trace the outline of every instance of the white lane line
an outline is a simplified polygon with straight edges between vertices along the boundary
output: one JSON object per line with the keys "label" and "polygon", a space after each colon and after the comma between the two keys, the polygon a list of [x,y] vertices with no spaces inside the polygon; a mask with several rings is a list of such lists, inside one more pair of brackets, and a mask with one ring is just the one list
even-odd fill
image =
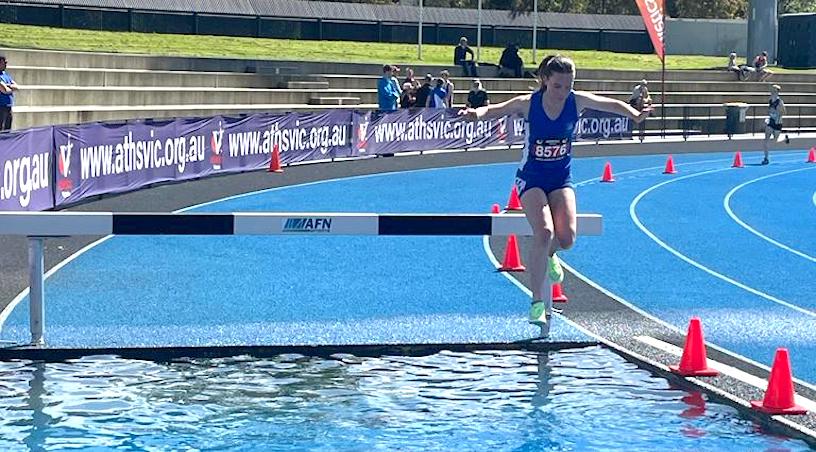
{"label": "white lane line", "polygon": [[[173,211],[173,213],[179,213],[237,199],[286,189],[306,187],[326,183],[351,180],[357,180],[377,177],[427,171],[445,170],[452,167],[439,167],[411,170],[395,171],[334,178],[278,187],[267,188],[229,196],[193,205]],[[43,282],[69,263],[96,246],[110,239],[114,235],[108,235],[84,247],[56,265],[44,274]],[[0,333],[8,317],[18,304],[29,295],[30,287],[25,287],[0,313]],[[499,162],[495,163],[464,165],[458,166],[455,168],[485,167],[508,165],[514,162]],[[622,172],[618,174],[626,174],[663,168],[661,167],[644,168]],[[723,161],[728,159],[716,159],[682,164],[677,166]],[[602,159],[609,159],[605,155],[596,157],[582,157],[581,161],[592,161]],[[593,177],[577,185],[581,185],[597,180]]]}
{"label": "white lane line", "polygon": [[732,168],[721,168],[679,177],[657,184],[643,191],[631,202],[629,210],[631,218],[637,227],[648,237],[664,249],[685,262],[721,280],[731,284],[753,294],[806,315],[816,317],[816,312],[798,306],[753,288],[734,279],[713,270],[686,256],[670,246],[659,238],[647,228],[643,225],[638,216],[636,210],[638,204],[646,195],[655,190],[668,184],[692,178],[724,171],[732,170]]}
{"label": "white lane line", "polygon": [[[685,337],[685,331],[643,310],[634,304],[609,291],[565,262],[562,257],[561,262],[564,268],[587,284],[624,306],[649,319]],[[738,353],[709,342],[708,347],[752,365],[770,372],[770,367]],[[794,378],[795,382],[816,392],[816,386],[809,382]]]}
{"label": "white lane line", "polygon": [[[193,205],[173,211],[172,213],[180,213],[199,208],[219,203],[260,194],[293,188],[307,187],[324,183],[371,178],[379,176],[448,169],[449,167],[430,168],[401,171],[394,171],[328,179],[257,190],[230,196]],[[114,235],[108,235],[85,246],[57,264],[44,274],[43,282],[69,263],[96,246],[110,239]],[[30,287],[25,287],[0,313],[0,333],[9,316],[18,304],[29,295]],[[505,165],[509,162],[500,162],[498,163],[463,165],[455,168],[465,167],[494,166]],[[588,160],[600,159],[604,157],[589,157]]]}
{"label": "white lane line", "polygon": [[723,201],[723,205],[727,213],[737,224],[762,239],[780,248],[811,261],[816,263],[816,258],[807,254],[792,248],[760,232],[743,221],[733,212],[730,205],[732,196],[739,190],[746,186],[760,181],[779,176],[809,170],[816,169],[816,167],[811,167],[785,171],[768,175],[747,181],[735,187],[727,193]]}
{"label": "white lane line", "polygon": [[[710,359],[707,359],[709,367],[713,368],[723,374],[765,391],[768,385],[767,381],[763,379],[726,364]],[[649,336],[636,336],[633,338],[640,342],[678,357],[682,357],[683,349],[674,345]],[[816,401],[809,399],[797,394],[795,399],[796,403],[802,406],[812,412],[816,412]]]}

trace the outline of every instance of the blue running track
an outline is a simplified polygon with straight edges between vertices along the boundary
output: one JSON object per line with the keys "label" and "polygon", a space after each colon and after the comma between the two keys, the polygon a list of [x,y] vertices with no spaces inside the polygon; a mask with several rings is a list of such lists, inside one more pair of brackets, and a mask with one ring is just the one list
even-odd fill
{"label": "blue running track", "polygon": [[[534,337],[537,329],[526,324],[527,296],[492,266],[479,237],[114,237],[86,251],[51,276],[46,283],[46,332],[49,345],[69,347],[403,343],[512,341]],[[579,211],[604,214],[605,231],[602,237],[582,237],[563,257],[580,275],[682,331],[693,314],[702,317],[707,341],[757,362],[769,364],[777,347],[789,347],[796,378],[816,383],[816,239],[816,165],[806,165],[801,151],[775,154],[772,165],[730,169],[732,154],[701,154],[676,156],[678,175],[661,175],[666,156],[617,157],[612,159],[617,181],[609,185],[597,181],[606,158],[576,159],[573,179],[578,182]],[[199,211],[487,212],[492,203],[505,203],[516,165],[493,164],[364,176],[268,190],[200,206]],[[2,340],[27,341],[27,300],[22,301],[3,326]],[[589,338],[572,326],[556,321],[550,336],[552,340],[585,340]],[[757,154],[746,154],[746,161],[759,161]]]}

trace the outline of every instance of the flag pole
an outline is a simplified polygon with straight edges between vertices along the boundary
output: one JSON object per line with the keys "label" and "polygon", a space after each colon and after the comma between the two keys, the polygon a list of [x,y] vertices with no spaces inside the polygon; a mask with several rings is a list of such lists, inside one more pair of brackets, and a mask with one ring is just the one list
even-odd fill
{"label": "flag pole", "polygon": [[662,138],[665,138],[666,130],[666,94],[665,71],[665,57],[666,59],[665,50],[661,59],[662,63],[661,76],[661,114],[662,118],[661,122],[662,132]]}

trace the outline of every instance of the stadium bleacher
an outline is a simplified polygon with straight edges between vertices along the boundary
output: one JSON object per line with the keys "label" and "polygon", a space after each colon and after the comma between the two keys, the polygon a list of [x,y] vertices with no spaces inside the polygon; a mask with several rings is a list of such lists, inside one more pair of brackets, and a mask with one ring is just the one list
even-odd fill
{"label": "stadium bleacher", "polygon": [[[375,64],[259,61],[235,59],[166,57],[32,50],[4,49],[11,62],[9,70],[24,88],[18,93],[14,128],[113,120],[251,113],[261,111],[313,111],[331,108],[376,109],[376,82],[381,67]],[[766,114],[769,83],[781,84],[788,111],[785,123],[787,129],[816,128],[816,74],[776,74],[766,82],[737,82],[731,73],[715,70],[667,71],[666,127],[670,130],[686,129],[700,133],[722,133],[725,125],[725,102],[745,102],[751,106],[745,127],[746,132],[763,130]],[[649,80],[653,100],[660,102],[660,72],[595,70],[579,70],[575,88],[589,90],[626,101],[635,83],[644,78]],[[504,79],[481,77],[493,103],[530,91],[537,83],[532,79]],[[471,80],[454,76],[457,89],[453,104],[463,106]],[[662,128],[662,112],[659,107],[647,123],[648,131]],[[414,66],[417,75],[451,68],[439,66]]]}

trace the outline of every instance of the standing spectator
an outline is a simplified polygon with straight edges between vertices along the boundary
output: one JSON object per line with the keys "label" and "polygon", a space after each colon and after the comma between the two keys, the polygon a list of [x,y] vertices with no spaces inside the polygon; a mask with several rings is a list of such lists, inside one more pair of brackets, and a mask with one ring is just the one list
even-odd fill
{"label": "standing spectator", "polygon": [[768,78],[774,73],[767,69],[768,63],[767,55],[767,51],[763,51],[761,54],[756,56],[754,60],[753,65],[758,77],[758,81],[764,81]]}
{"label": "standing spectator", "polygon": [[407,82],[403,84],[401,97],[400,98],[400,107],[404,109],[409,108],[413,108],[416,102],[415,91],[411,83]]}
{"label": "standing spectator", "polygon": [[433,81],[432,74],[426,74],[423,85],[417,90],[415,101],[415,107],[428,107],[429,100],[432,96],[432,91],[433,89],[431,85]]}
{"label": "standing spectator", "polygon": [[[477,72],[474,52],[468,45],[468,41],[466,37],[461,37],[459,43],[454,50],[454,64],[462,67],[463,75],[467,77],[476,77],[478,76]],[[468,54],[470,55],[470,59],[466,59]]]}
{"label": "standing spectator", "polygon": [[454,83],[450,79],[448,70],[442,70],[439,75],[444,82],[444,86],[443,87],[446,93],[445,102],[445,107],[441,108],[452,108],[452,101],[454,93]]}
{"label": "standing spectator", "polygon": [[7,64],[7,60],[4,55],[0,55],[0,131],[4,131],[11,130],[12,124],[12,108],[14,104],[14,92],[18,90],[18,86],[10,74],[6,70]]}
{"label": "standing spectator", "polygon": [[509,43],[502,53],[499,63],[500,68],[499,71],[499,77],[510,77],[521,78],[523,75],[523,62],[518,53],[519,49],[515,43]]}
{"label": "standing spectator", "polygon": [[406,76],[404,80],[403,81],[403,85],[404,87],[406,83],[410,84],[412,88],[416,90],[420,87],[419,81],[416,80],[414,75],[414,71],[412,68],[408,68],[406,72]]}
{"label": "standing spectator", "polygon": [[639,111],[650,106],[652,102],[648,89],[648,81],[644,79],[641,83],[635,86],[631,95],[629,99],[629,104],[634,108]]}
{"label": "standing spectator", "polygon": [[[652,102],[648,89],[648,82],[644,78],[641,83],[635,86],[631,95],[628,101],[629,105],[638,111],[643,111],[651,106]],[[645,135],[646,127],[646,121],[641,121],[638,125],[641,141]]]}
{"label": "standing spectator", "polygon": [[393,111],[397,109],[397,102],[400,97],[400,92],[398,87],[394,81],[394,67],[387,64],[383,66],[383,76],[378,82],[378,97],[379,109],[383,111]]}
{"label": "standing spectator", "polygon": [[442,109],[447,108],[446,101],[448,94],[445,88],[445,80],[441,78],[436,79],[436,85],[433,90],[431,95],[428,100],[427,107],[432,108]]}
{"label": "standing spectator", "polygon": [[467,108],[477,108],[489,105],[488,93],[483,89],[481,81],[478,79],[474,79],[472,88],[468,95],[467,102]]}
{"label": "standing spectator", "polygon": [[[768,114],[768,118],[766,118],[765,138],[763,142],[764,159],[761,163],[763,166],[769,164],[769,142],[772,137],[777,142],[782,132],[783,117],[786,112],[785,105],[779,94],[781,87],[775,84],[770,87],[770,96]],[[786,134],[784,142],[789,143],[789,139]]]}

